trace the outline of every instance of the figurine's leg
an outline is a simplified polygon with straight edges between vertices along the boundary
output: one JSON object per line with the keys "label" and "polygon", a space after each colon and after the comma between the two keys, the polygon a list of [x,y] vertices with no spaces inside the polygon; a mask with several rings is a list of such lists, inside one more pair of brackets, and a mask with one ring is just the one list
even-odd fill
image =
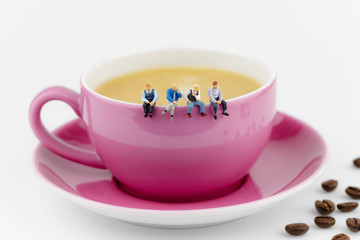
{"label": "figurine's leg", "polygon": [[165,109],[165,111],[169,111],[172,105],[172,103],[170,101]]}
{"label": "figurine's leg", "polygon": [[188,110],[188,114],[191,114],[194,104],[193,102],[187,102]]}
{"label": "figurine's leg", "polygon": [[150,110],[149,111],[150,115],[153,111],[155,106],[155,103],[154,105],[150,106],[152,105],[149,105]]}
{"label": "figurine's leg", "polygon": [[223,112],[226,112],[227,108],[227,102],[224,100],[222,100],[221,103],[223,110]]}
{"label": "figurine's leg", "polygon": [[211,102],[212,107],[213,106],[214,114],[214,118],[216,121],[217,117],[217,111],[218,105],[215,101],[215,103]]}
{"label": "figurine's leg", "polygon": [[198,101],[197,100],[196,105],[200,107],[200,112],[202,115],[205,111],[205,106],[204,102],[200,101]]}
{"label": "figurine's leg", "polygon": [[170,105],[170,115],[173,116],[174,114],[175,106],[172,102]]}
{"label": "figurine's leg", "polygon": [[147,114],[148,113],[147,104],[145,101],[143,104],[143,109],[145,114]]}
{"label": "figurine's leg", "polygon": [[174,120],[173,116],[174,114],[175,106],[172,102],[170,106],[170,118],[171,116],[170,120],[173,121]]}
{"label": "figurine's leg", "polygon": [[223,99],[221,103],[222,105],[223,110],[222,114],[228,116],[230,115],[226,112],[227,108],[227,102],[224,100]]}
{"label": "figurine's leg", "polygon": [[148,115],[148,105],[150,105],[144,102],[143,105],[144,115],[145,113],[144,117],[147,117]]}
{"label": "figurine's leg", "polygon": [[155,107],[156,103],[155,103],[151,106],[150,104],[149,106],[150,110],[149,108],[149,117],[152,118],[152,113]]}
{"label": "figurine's leg", "polygon": [[212,107],[213,105],[214,115],[218,114],[217,113],[217,109],[218,107],[217,103],[215,103],[211,102]]}
{"label": "figurine's leg", "polygon": [[170,102],[168,102],[168,105],[166,107],[161,113],[163,116],[165,113],[165,112],[169,111],[171,107],[173,104]]}

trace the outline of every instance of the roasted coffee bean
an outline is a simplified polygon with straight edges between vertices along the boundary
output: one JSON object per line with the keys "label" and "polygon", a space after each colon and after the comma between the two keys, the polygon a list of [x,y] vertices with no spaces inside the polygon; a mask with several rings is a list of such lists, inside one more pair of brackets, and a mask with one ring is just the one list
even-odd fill
{"label": "roasted coffee bean", "polygon": [[356,167],[360,168],[360,158],[356,158],[356,160],[355,158],[353,162]]}
{"label": "roasted coffee bean", "polygon": [[318,216],[316,217],[315,217],[314,221],[317,226],[321,228],[328,228],[334,225],[336,221],[334,220],[336,219],[330,216]]}
{"label": "roasted coffee bean", "polygon": [[325,191],[330,192],[334,190],[337,186],[338,185],[338,181],[336,180],[327,180],[329,181],[325,181],[322,183],[322,187]]}
{"label": "roasted coffee bean", "polygon": [[327,215],[334,211],[335,209],[335,205],[332,201],[328,200],[325,200],[321,201],[317,200],[315,203],[315,206],[317,210],[320,214]]}
{"label": "roasted coffee bean", "polygon": [[353,232],[359,232],[360,230],[360,219],[358,218],[349,218],[346,220],[346,224],[349,230]]}
{"label": "roasted coffee bean", "polygon": [[340,233],[342,234],[338,234],[334,236],[331,240],[350,240],[350,239],[346,234]]}
{"label": "roasted coffee bean", "polygon": [[346,189],[346,193],[351,197],[355,199],[360,199],[360,189],[359,187],[355,187],[351,186]]}
{"label": "roasted coffee bean", "polygon": [[285,226],[285,228],[286,232],[292,235],[300,235],[304,234],[309,230],[309,226],[307,224],[303,223],[292,223],[294,224],[289,224]]}
{"label": "roasted coffee bean", "polygon": [[358,203],[356,202],[347,202],[345,203],[341,203],[337,204],[337,207],[340,211],[345,212],[349,212],[357,208],[358,207]]}

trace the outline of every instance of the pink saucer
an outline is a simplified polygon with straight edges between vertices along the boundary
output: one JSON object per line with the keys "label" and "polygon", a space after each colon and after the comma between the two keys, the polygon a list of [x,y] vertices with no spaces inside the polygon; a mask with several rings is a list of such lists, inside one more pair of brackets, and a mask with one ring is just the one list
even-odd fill
{"label": "pink saucer", "polygon": [[[253,167],[241,186],[231,193],[222,197],[206,201],[186,203],[172,203],[158,202],[141,199],[128,194],[119,188],[109,171],[88,167],[65,159],[49,151],[40,144],[35,152],[34,161],[37,172],[51,187],[64,196],[86,208],[105,215],[133,223],[161,227],[193,227],[211,225],[233,220],[253,213],[265,208],[297,192],[315,180],[325,167],[326,159],[326,148],[322,137],[313,129],[299,120],[282,113],[277,112],[270,140],[260,158]],[[76,119],[62,126],[54,132],[59,138],[72,144],[88,149],[92,148],[83,124],[82,120]]]}

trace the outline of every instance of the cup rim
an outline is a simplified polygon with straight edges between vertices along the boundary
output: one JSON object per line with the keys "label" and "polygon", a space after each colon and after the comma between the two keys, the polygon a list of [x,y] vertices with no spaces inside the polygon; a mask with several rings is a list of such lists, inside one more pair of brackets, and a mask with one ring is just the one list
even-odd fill
{"label": "cup rim", "polygon": [[[135,103],[111,98],[103,95],[97,92],[89,86],[86,81],[87,78],[93,69],[99,66],[105,65],[120,59],[137,55],[148,54],[159,52],[172,51],[182,51],[180,50],[189,51],[205,51],[209,52],[225,54],[240,57],[246,58],[254,61],[258,64],[265,68],[270,74],[269,79],[257,89],[243,95],[232,98],[226,100],[228,103],[231,102],[248,98],[257,94],[263,91],[272,85],[276,78],[276,74],[274,70],[264,61],[258,58],[249,55],[234,53],[227,51],[217,50],[205,48],[160,48],[152,50],[144,51],[140,51],[129,54],[124,55],[117,57],[110,58],[96,63],[91,65],[80,75],[80,82],[82,86],[89,92],[97,97],[115,104],[123,104],[131,106],[137,106],[141,107],[142,103]],[[180,105],[176,108],[187,108],[187,105]],[[158,107],[166,107],[166,105],[155,105]],[[205,106],[210,105],[210,103],[205,103]]]}

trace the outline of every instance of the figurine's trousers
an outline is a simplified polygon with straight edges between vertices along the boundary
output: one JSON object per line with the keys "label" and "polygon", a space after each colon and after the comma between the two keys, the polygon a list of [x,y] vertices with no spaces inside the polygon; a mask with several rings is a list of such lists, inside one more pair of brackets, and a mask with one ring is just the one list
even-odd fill
{"label": "figurine's trousers", "polygon": [[165,109],[165,110],[170,112],[170,115],[174,115],[175,106],[176,105],[171,102],[169,102],[166,108]]}
{"label": "figurine's trousers", "polygon": [[148,103],[144,102],[143,105],[144,112],[145,114],[148,113],[152,113],[154,109],[155,105],[155,103],[152,107],[150,104],[151,103]]}
{"label": "figurine's trousers", "polygon": [[[215,102],[211,102],[212,107],[213,106],[215,116],[217,114],[218,104],[216,102],[214,103]],[[222,100],[221,103],[223,110],[223,112],[225,112],[227,108],[227,102],[224,100]],[[214,99],[217,101],[220,99],[218,98]]]}
{"label": "figurine's trousers", "polygon": [[195,101],[193,102],[187,102],[188,109],[188,113],[191,114],[193,107],[194,106],[199,106],[200,108],[200,113],[204,113],[205,111],[205,104],[203,102],[199,101]]}

